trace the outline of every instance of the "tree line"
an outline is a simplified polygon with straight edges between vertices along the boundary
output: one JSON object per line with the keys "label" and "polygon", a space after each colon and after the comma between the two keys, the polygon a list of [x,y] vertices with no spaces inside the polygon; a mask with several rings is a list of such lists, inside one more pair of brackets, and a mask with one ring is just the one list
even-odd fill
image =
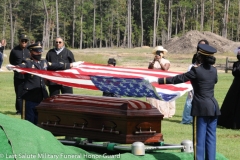
{"label": "tree line", "polygon": [[162,45],[175,36],[180,36],[191,30],[205,31],[209,31],[234,41],[239,41],[240,9],[240,0],[148,0],[58,0],[1,0],[0,3],[2,14],[0,14],[0,25],[2,32],[2,38],[7,40],[7,48],[12,48],[18,44],[18,36],[23,33],[28,35],[31,40],[43,42],[45,48],[51,48],[56,37],[62,37],[68,47],[81,49],[86,48],[119,47],[124,47],[128,48],[144,46],[146,45],[154,47],[158,45]]}

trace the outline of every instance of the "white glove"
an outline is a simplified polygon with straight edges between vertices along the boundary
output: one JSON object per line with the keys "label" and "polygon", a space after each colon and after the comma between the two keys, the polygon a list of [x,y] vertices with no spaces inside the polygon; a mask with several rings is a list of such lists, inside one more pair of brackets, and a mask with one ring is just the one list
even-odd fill
{"label": "white glove", "polygon": [[158,78],[156,77],[144,77],[144,80],[148,81],[150,83],[154,82],[158,82]]}
{"label": "white glove", "polygon": [[10,64],[6,65],[6,67],[9,71],[13,70],[13,68],[14,66]]}
{"label": "white glove", "polygon": [[72,63],[72,67],[76,68],[77,67],[81,65],[81,64],[85,62],[82,61],[77,61],[79,62],[74,62]]}

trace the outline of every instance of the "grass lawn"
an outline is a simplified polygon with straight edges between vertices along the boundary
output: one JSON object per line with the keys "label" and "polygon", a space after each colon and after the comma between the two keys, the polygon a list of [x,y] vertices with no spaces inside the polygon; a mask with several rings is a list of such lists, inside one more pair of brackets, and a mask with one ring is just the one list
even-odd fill
{"label": "grass lawn", "polygon": [[[186,93],[185,95],[176,100],[176,113],[173,118],[167,119],[162,120],[162,135],[163,133],[165,143],[180,144],[183,140],[187,139],[192,140],[192,126],[180,124],[182,117],[182,113],[186,97]],[[131,50],[115,50],[108,51],[107,49],[102,49],[101,51],[97,50],[89,51],[85,50],[84,53],[78,53],[78,50],[74,51],[75,57],[77,61],[82,60],[95,63],[106,63],[108,57],[118,57],[120,64],[118,65],[130,63],[134,60],[134,63],[147,63],[146,57],[141,57],[139,51],[132,49],[132,54],[129,59],[125,54],[131,52]],[[217,129],[217,152],[223,154],[227,158],[231,160],[239,159],[240,155],[239,149],[240,143],[240,130],[234,130],[226,129],[219,127]],[[2,113],[16,118],[20,118],[20,116],[15,115],[15,109],[14,105],[15,101],[15,95],[13,85],[13,72],[0,72],[0,111]],[[233,78],[232,74],[230,73],[219,72],[218,77],[219,80],[215,88],[215,96],[221,106],[225,96],[232,82]],[[78,89],[74,89],[74,93],[77,94],[96,95],[101,96],[102,93],[99,91],[94,91]],[[181,61],[178,57],[170,55],[169,59],[174,62]],[[190,55],[185,57],[187,60],[182,61],[188,66],[192,55]],[[220,62],[224,64],[224,60],[227,55],[219,55]],[[4,67],[8,62],[8,57],[5,57],[4,62]],[[131,58],[133,55],[139,57],[136,59]],[[151,51],[146,49],[144,52],[147,53]],[[9,55],[9,51],[6,51],[7,56]],[[145,101],[145,98],[141,98],[141,100]],[[152,55],[147,58],[151,57]]]}

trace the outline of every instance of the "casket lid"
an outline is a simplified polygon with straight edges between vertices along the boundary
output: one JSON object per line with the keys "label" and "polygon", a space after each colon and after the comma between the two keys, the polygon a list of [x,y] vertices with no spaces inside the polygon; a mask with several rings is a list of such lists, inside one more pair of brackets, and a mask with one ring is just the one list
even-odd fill
{"label": "casket lid", "polygon": [[143,117],[147,115],[156,116],[162,116],[162,115],[158,110],[158,109],[154,107],[150,104],[141,100],[124,98],[111,97],[95,96],[80,95],[68,94],[61,94],[46,99],[41,102],[36,108],[38,112],[42,112],[42,111],[46,112],[50,111],[51,112],[70,112],[74,113],[79,112],[77,113],[96,114],[107,115],[122,116],[126,116],[135,117],[133,116]]}

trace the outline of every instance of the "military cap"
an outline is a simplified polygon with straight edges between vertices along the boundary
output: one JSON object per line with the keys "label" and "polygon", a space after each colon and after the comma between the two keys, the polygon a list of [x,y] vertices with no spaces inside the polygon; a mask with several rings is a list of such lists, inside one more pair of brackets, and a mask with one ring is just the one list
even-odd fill
{"label": "military cap", "polygon": [[27,47],[27,49],[31,50],[29,51],[43,52],[42,47],[42,46],[41,42],[37,42],[37,43],[32,44]]}
{"label": "military cap", "polygon": [[22,40],[28,40],[28,36],[25,34],[21,34],[23,35],[20,35],[19,39]]}
{"label": "military cap", "polygon": [[108,64],[113,64],[115,67],[116,63],[116,60],[113,58],[109,58],[108,60]]}
{"label": "military cap", "polygon": [[217,52],[217,50],[211,46],[206,44],[199,44],[198,47],[199,48],[198,53],[209,56],[213,56],[213,54]]}

